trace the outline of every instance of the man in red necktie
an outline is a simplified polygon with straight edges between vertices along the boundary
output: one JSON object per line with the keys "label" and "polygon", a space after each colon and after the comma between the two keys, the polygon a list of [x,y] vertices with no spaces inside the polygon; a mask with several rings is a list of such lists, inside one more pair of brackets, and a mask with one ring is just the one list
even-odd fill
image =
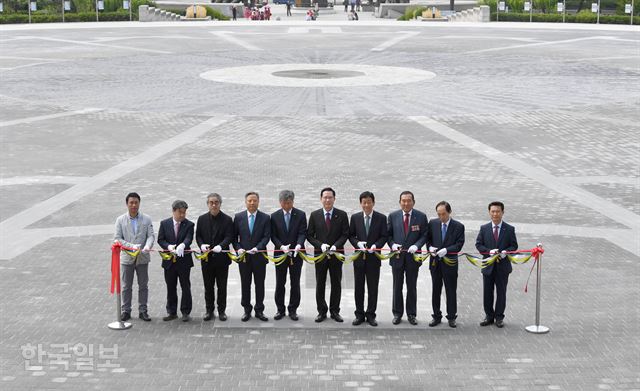
{"label": "man in red necktie", "polygon": [[393,298],[392,303],[393,319],[392,323],[396,325],[400,323],[405,310],[403,295],[404,280],[406,276],[407,293],[406,298],[406,312],[409,323],[417,326],[417,282],[420,263],[415,261],[413,257],[426,243],[428,222],[426,214],[414,209],[415,197],[411,191],[403,191],[400,195],[399,203],[401,209],[391,213],[388,220],[388,243],[392,251],[399,251],[398,255],[391,258],[389,263],[392,268],[393,278]]}
{"label": "man in red necktie", "polygon": [[[506,306],[506,294],[509,275],[512,271],[511,263],[507,257],[507,253],[518,249],[518,245],[514,227],[503,221],[504,205],[501,201],[493,201],[488,206],[491,222],[481,226],[476,242],[476,249],[486,258],[497,256],[495,262],[481,270],[483,275],[483,299],[485,318],[479,325],[487,326],[495,323],[498,328],[504,327],[504,313]],[[494,288],[496,293],[495,308],[494,305]]]}
{"label": "man in red necktie", "polygon": [[[328,187],[321,190],[321,198],[322,208],[311,213],[308,226],[307,239],[314,247],[315,254],[328,253],[324,260],[315,264],[316,286],[316,298],[318,314],[315,321],[319,323],[325,320],[329,310],[331,318],[338,322],[343,322],[340,312],[342,269],[342,262],[333,255],[334,252],[344,253],[343,247],[349,237],[349,223],[347,213],[334,207],[335,192],[332,188]],[[329,273],[331,281],[331,287],[330,302],[328,307],[325,298],[325,290],[327,273]]]}

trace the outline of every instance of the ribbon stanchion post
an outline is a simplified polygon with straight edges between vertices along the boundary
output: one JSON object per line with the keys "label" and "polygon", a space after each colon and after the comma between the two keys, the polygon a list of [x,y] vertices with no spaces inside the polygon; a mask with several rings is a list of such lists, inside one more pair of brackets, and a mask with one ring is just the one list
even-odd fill
{"label": "ribbon stanchion post", "polygon": [[122,247],[119,243],[114,243],[111,248],[112,249],[111,272],[111,279],[110,290],[111,294],[115,293],[116,301],[116,309],[117,313],[116,317],[117,321],[108,324],[108,328],[115,330],[125,330],[131,328],[132,324],[129,322],[123,322],[121,319],[121,299],[120,254]]}
{"label": "ribbon stanchion post", "polygon": [[536,301],[535,324],[525,327],[526,331],[536,334],[543,334],[549,332],[549,328],[540,324],[540,309],[541,287],[541,267],[542,255],[544,251],[541,243],[538,243],[536,249],[538,250],[534,252],[533,257],[535,258],[536,266]]}

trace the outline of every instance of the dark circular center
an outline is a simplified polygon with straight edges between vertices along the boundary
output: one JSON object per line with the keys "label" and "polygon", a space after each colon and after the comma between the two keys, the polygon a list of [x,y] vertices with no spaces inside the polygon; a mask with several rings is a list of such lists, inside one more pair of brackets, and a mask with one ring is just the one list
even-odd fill
{"label": "dark circular center", "polygon": [[364,72],[344,70],[311,69],[304,69],[300,70],[293,70],[273,72],[272,75],[279,77],[295,78],[308,79],[331,79],[364,76]]}

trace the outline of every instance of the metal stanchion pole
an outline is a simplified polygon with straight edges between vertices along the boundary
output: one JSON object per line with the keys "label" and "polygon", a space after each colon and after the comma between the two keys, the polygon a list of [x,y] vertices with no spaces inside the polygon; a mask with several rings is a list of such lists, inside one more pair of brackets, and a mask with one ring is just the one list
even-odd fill
{"label": "metal stanchion pole", "polygon": [[[528,332],[536,334],[543,334],[549,332],[549,328],[545,326],[540,325],[540,308],[541,286],[541,268],[542,254],[539,252],[536,267],[536,306],[535,321],[535,325],[530,325],[525,328]],[[542,244],[538,243],[537,247],[542,249]]]}
{"label": "metal stanchion pole", "polygon": [[117,321],[108,324],[108,328],[115,330],[123,330],[128,329],[132,327],[132,324],[129,322],[123,322],[121,319],[121,293],[117,292],[115,296],[116,296],[117,303],[116,307],[117,313]]}

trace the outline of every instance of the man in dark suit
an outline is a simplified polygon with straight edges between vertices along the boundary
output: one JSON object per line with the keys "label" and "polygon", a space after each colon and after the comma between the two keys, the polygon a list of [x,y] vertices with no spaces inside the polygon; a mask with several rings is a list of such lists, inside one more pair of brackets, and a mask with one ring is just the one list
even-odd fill
{"label": "man in dark suit", "polygon": [[[456,294],[458,273],[458,254],[461,250],[465,241],[465,228],[463,224],[451,218],[451,205],[444,200],[435,205],[438,219],[432,219],[429,223],[427,242],[428,247],[433,259],[429,264],[432,282],[432,306],[433,310],[432,319],[428,326],[434,327],[441,323],[442,313],[440,309],[440,304],[443,282],[445,287],[447,306],[447,317],[449,326],[455,329],[457,314],[457,298]],[[445,256],[452,261],[456,261],[455,265],[448,265],[442,260]]]}
{"label": "man in dark suit", "polygon": [[208,321],[214,318],[214,312],[216,301],[215,287],[217,284],[217,294],[218,316],[221,321],[226,321],[227,288],[228,272],[231,261],[223,250],[228,251],[234,237],[233,222],[231,218],[220,210],[222,199],[218,193],[212,193],[207,196],[207,206],[210,211],[198,217],[196,231],[196,242],[203,253],[209,251],[206,259],[201,262],[205,293],[206,313],[203,320]]}
{"label": "man in dark suit", "polygon": [[[245,261],[239,264],[241,280],[241,304],[244,309],[244,314],[241,319],[244,323],[250,319],[252,309],[254,309],[256,318],[262,321],[269,320],[264,314],[264,299],[266,268],[267,261],[259,251],[264,251],[270,240],[270,216],[258,210],[259,202],[259,194],[255,192],[248,192],[245,196],[246,210],[236,214],[234,220],[234,247],[240,255],[246,251]],[[255,287],[255,308],[251,304],[251,283],[253,277]]]}
{"label": "man in dark suit", "polygon": [[186,219],[187,203],[181,200],[175,200],[172,205],[173,217],[163,220],[160,225],[158,236],[158,243],[164,251],[169,251],[176,256],[175,261],[167,259],[162,261],[167,289],[167,301],[166,308],[168,315],[162,320],[169,321],[177,318],[177,284],[179,280],[182,293],[180,304],[180,310],[182,314],[182,319],[185,323],[190,320],[190,313],[192,309],[192,299],[190,287],[190,270],[193,266],[192,254],[188,251],[193,240],[194,232],[194,223]]}
{"label": "man in dark suit", "polygon": [[288,258],[282,263],[276,266],[276,277],[275,300],[277,311],[273,319],[280,320],[286,315],[285,308],[285,299],[287,270],[290,276],[290,293],[288,309],[289,316],[293,321],[298,321],[297,310],[301,300],[300,281],[303,260],[298,254],[303,247],[306,239],[307,229],[306,213],[293,207],[295,192],[288,190],[282,190],[279,195],[279,201],[282,208],[271,214],[271,239],[276,249],[282,251],[276,255],[288,254]]}
{"label": "man in dark suit", "polygon": [[393,277],[393,298],[392,303],[393,319],[392,323],[396,325],[400,323],[405,309],[403,299],[403,289],[405,277],[407,286],[406,303],[406,311],[409,324],[417,325],[416,315],[417,311],[417,282],[420,264],[413,259],[413,255],[425,245],[427,236],[428,222],[426,214],[414,209],[415,201],[413,193],[409,191],[402,191],[399,202],[401,209],[391,213],[388,219],[388,243],[392,251],[402,251],[399,255],[393,257],[390,261]]}
{"label": "man in dark suit", "polygon": [[[503,221],[504,203],[495,200],[488,205],[491,222],[481,226],[476,242],[476,248],[486,258],[499,254],[498,259],[491,265],[482,269],[483,279],[483,299],[485,318],[479,325],[488,326],[494,323],[500,328],[504,327],[504,312],[506,305],[506,294],[509,274],[513,271],[511,264],[507,257],[507,252],[517,250],[518,245],[514,227]],[[494,286],[496,293],[496,299],[494,308]]]}
{"label": "man in dark suit", "polygon": [[[374,210],[375,198],[373,192],[365,191],[359,197],[361,207],[363,211],[352,215],[349,226],[349,240],[354,247],[362,251],[363,255],[353,263],[354,267],[354,294],[356,306],[355,317],[352,323],[355,326],[362,324],[365,320],[372,326],[377,326],[376,313],[381,262],[375,253],[380,253],[380,249],[386,244],[388,237],[386,216]],[[366,313],[364,309],[365,281],[368,293],[368,300]]]}
{"label": "man in dark suit", "polygon": [[[349,226],[348,217],[345,211],[334,208],[335,192],[332,188],[328,187],[321,190],[321,202],[323,207],[311,213],[309,221],[307,240],[313,245],[315,254],[328,252],[326,258],[321,262],[315,264],[316,286],[316,298],[318,314],[315,321],[319,323],[327,318],[327,310],[330,311],[331,318],[338,322],[343,322],[340,311],[342,268],[342,262],[332,254],[336,252],[344,253],[343,247],[349,237]],[[325,291],[327,272],[329,272],[331,283],[330,303],[328,308],[325,298]]]}

